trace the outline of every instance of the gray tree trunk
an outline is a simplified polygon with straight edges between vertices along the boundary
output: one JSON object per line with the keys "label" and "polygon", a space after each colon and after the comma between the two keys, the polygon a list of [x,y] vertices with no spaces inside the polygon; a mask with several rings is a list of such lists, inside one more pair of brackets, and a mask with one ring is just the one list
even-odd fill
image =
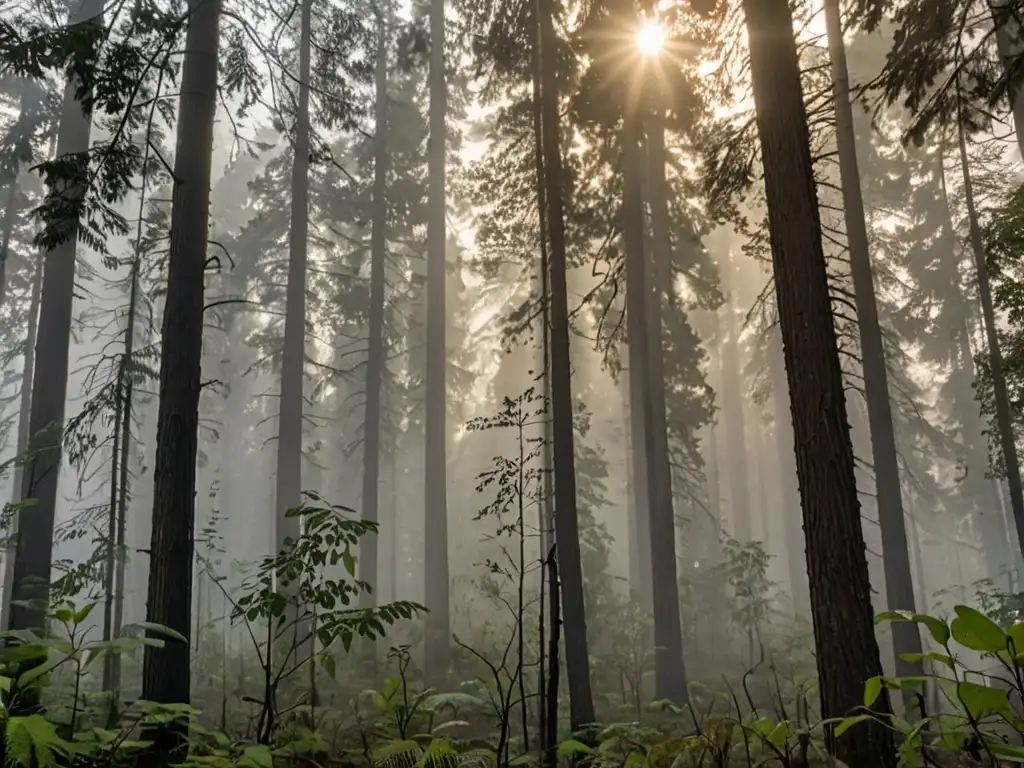
{"label": "gray tree trunk", "polygon": [[447,98],[444,49],[445,0],[430,0],[431,50],[429,81],[430,103],[430,137],[428,161],[429,199],[427,241],[427,297],[425,407],[425,551],[424,555],[426,604],[430,611],[426,619],[425,647],[426,673],[434,679],[443,679],[450,663],[450,637],[447,489],[447,442],[446,419],[447,406],[446,289],[446,124]]}
{"label": "gray tree trunk", "polygon": [[299,518],[287,517],[288,510],[300,507],[302,496],[303,422],[306,314],[306,289],[309,181],[308,177],[310,146],[310,69],[312,0],[302,0],[300,8],[300,25],[297,116],[291,184],[291,204],[284,340],[282,362],[276,466],[276,491],[275,552],[283,551],[287,539],[296,540],[300,532]]}
{"label": "gray tree trunk", "polygon": [[[387,54],[391,23],[390,3],[387,8],[378,9],[378,38],[375,79],[376,84],[373,201],[371,233],[371,269],[369,303],[368,343],[363,454],[362,516],[365,521],[378,522],[378,508],[381,440],[381,403],[384,369],[384,317],[387,235],[387,195],[388,129]],[[375,587],[377,582],[379,536],[371,534],[362,538],[359,565],[359,577]],[[374,593],[363,593],[360,604],[367,608],[375,603]]]}
{"label": "gray tree trunk", "polygon": [[744,408],[744,373],[741,359],[739,338],[743,324],[738,320],[733,285],[733,258],[730,253],[721,272],[723,287],[726,293],[726,302],[722,310],[725,321],[719,325],[724,336],[721,347],[722,380],[721,385],[722,411],[725,433],[726,460],[729,494],[729,504],[732,514],[732,526],[731,535],[743,545],[750,541],[752,532],[752,516],[750,502],[750,472]]}
{"label": "gray tree trunk", "polygon": [[[882,548],[888,610],[915,611],[915,599],[904,515],[896,443],[888,384],[888,374],[875,294],[869,243],[860,180],[847,64],[839,0],[825,0],[824,4],[830,53],[836,123],[836,135],[846,227],[860,336],[862,362]],[[919,627],[911,622],[896,622],[891,626],[897,677],[920,676],[923,668],[921,662],[906,661],[902,654],[919,654],[922,650]]]}
{"label": "gray tree trunk", "polygon": [[[46,252],[43,263],[43,278],[28,431],[27,460],[23,468],[21,500],[35,502],[19,509],[9,629],[43,629],[44,611],[24,605],[29,600],[45,606],[49,601],[54,525],[62,451],[63,427],[69,363],[69,350],[79,222],[75,220],[63,224],[63,241]],[[58,157],[88,152],[90,144],[92,116],[83,112],[74,95],[79,83],[69,82],[65,89],[56,153]],[[103,26],[103,3],[99,0],[83,0],[72,13],[70,24]],[[61,194],[73,199],[83,195],[85,179],[67,180]]]}

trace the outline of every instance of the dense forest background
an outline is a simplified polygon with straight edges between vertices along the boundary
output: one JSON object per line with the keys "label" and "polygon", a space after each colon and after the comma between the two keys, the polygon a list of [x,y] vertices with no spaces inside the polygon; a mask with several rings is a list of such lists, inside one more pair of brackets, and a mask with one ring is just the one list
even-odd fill
{"label": "dense forest background", "polygon": [[[31,728],[31,744],[62,765],[167,764],[280,765],[449,760],[512,764],[602,759],[624,765],[807,765],[812,753],[857,767],[1021,762],[1024,644],[1024,498],[1019,457],[1024,448],[1024,133],[1024,3],[1019,0],[472,0],[45,0],[0,5],[0,499],[5,500],[0,695],[8,715],[5,765],[24,766],[10,734]],[[67,747],[93,726],[108,762]]]}

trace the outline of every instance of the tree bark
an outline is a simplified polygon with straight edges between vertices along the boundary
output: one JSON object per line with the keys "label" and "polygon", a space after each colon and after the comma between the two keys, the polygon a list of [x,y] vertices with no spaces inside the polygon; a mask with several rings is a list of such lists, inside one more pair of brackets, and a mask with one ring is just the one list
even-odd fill
{"label": "tree bark", "polygon": [[748,543],[752,536],[752,520],[749,483],[750,472],[744,409],[744,375],[740,354],[739,337],[743,328],[737,320],[737,311],[733,286],[733,257],[730,253],[721,272],[723,285],[728,297],[723,308],[724,320],[720,327],[725,337],[721,346],[722,388],[722,410],[725,432],[730,507],[732,514],[732,536],[742,544]]}
{"label": "tree bark", "polygon": [[306,301],[307,248],[309,216],[310,92],[311,26],[312,0],[302,0],[300,8],[300,25],[297,116],[291,182],[291,200],[288,269],[276,463],[276,491],[275,552],[284,551],[287,540],[296,540],[300,532],[299,518],[286,516],[288,511],[302,504],[302,482]]}
{"label": "tree bark", "polygon": [[[757,124],[760,137],[776,292],[790,393],[797,468],[803,508],[822,718],[841,717],[862,704],[864,679],[882,673],[874,631],[869,582],[842,373],[830,299],[806,116],[792,16],[787,0],[744,0]],[[892,735],[881,723],[867,722],[850,728],[838,739],[827,733],[830,750],[851,768],[895,768],[896,758]]]}
{"label": "tree bark", "polygon": [[[877,307],[865,213],[860,181],[848,71],[839,0],[825,0],[824,6],[830,54],[836,122],[836,135],[847,236],[859,331],[866,403],[867,407],[888,609],[915,612],[915,600],[904,513],[895,435],[888,383],[888,374]],[[900,677],[922,676],[923,663],[906,661],[903,654],[921,654],[922,647],[918,625],[911,622],[896,622],[891,625],[896,673]]]}
{"label": "tree bark", "polygon": [[[28,601],[43,606],[48,606],[55,518],[60,469],[69,359],[69,351],[79,220],[63,222],[63,241],[46,252],[43,263],[43,277],[28,432],[28,453],[22,476],[21,500],[34,502],[19,509],[9,629],[43,629],[46,611],[24,605]],[[62,115],[57,140],[57,157],[77,155],[89,151],[92,117],[74,97],[79,83],[69,82],[65,89]],[[71,25],[103,25],[103,3],[98,0],[83,0],[72,14]],[[65,180],[63,189],[50,191],[73,199],[85,194],[85,178]]]}
{"label": "tree bark", "polygon": [[[683,654],[676,551],[676,527],[668,435],[662,318],[663,293],[672,290],[670,270],[673,259],[669,220],[664,125],[660,118],[652,116],[647,131],[647,157],[637,157],[647,167],[651,210],[652,252],[649,259],[641,249],[642,269],[650,268],[653,282],[648,284],[645,273],[641,285],[645,288],[649,363],[647,387],[651,402],[650,428],[653,452],[649,468],[654,474],[657,504],[651,506],[649,529],[652,567],[656,675],[654,696],[681,704],[687,700],[687,681]],[[629,153],[639,150],[630,145]]]}
{"label": "tree bark", "polygon": [[[188,703],[190,699],[190,647],[194,546],[195,488],[204,306],[204,272],[207,252],[212,155],[217,94],[219,26],[222,0],[189,0],[190,15],[182,69],[165,305],[163,321],[156,451],[147,620],[181,634],[187,642],[168,640],[163,650],[146,646],[143,667],[143,699],[163,703]],[[151,761],[160,767],[180,759],[182,746],[173,732],[162,732],[153,747]]]}
{"label": "tree bark", "polygon": [[995,27],[995,36],[998,52],[1007,73],[1013,73],[1012,84],[1007,94],[1014,120],[1014,127],[1020,154],[1024,160],[1024,96],[1018,83],[1020,58],[1022,53],[1022,47],[1019,41],[1021,33],[1020,26],[1015,19],[1015,15],[1020,13],[1019,4],[1015,4],[1014,0],[988,0],[988,5]]}
{"label": "tree bark", "polygon": [[425,579],[426,604],[430,611],[426,620],[425,646],[426,672],[437,681],[444,678],[450,663],[450,632],[447,497],[446,369],[447,365],[446,332],[446,123],[447,101],[444,49],[445,0],[430,0],[431,48],[429,80],[430,104],[430,136],[428,162],[429,198],[427,239],[427,306],[425,400]]}
{"label": "tree bark", "polygon": [[[388,132],[387,51],[391,22],[390,4],[387,10],[378,10],[378,39],[375,80],[376,84],[373,201],[371,233],[371,266],[369,310],[362,493],[363,520],[378,523],[379,478],[381,439],[381,403],[384,368],[384,317],[387,235],[387,192]],[[379,537],[374,533],[362,538],[360,550],[359,578],[375,587],[377,582]],[[361,596],[361,605],[368,608],[376,603],[372,592],[364,592]]]}
{"label": "tree bark", "polygon": [[[29,425],[38,323],[43,275],[44,254],[40,252],[36,260],[31,293],[23,360],[17,438],[17,454],[12,486],[11,505],[18,505],[22,500],[21,494],[23,486],[24,461],[29,439]],[[8,627],[14,583],[14,569],[16,554],[17,530],[17,514],[10,521],[11,528],[6,534],[7,539],[4,550],[4,565],[3,588],[0,606],[0,627]]]}
{"label": "tree bark", "polygon": [[1024,496],[1012,420],[1012,415],[1003,368],[1003,359],[996,323],[994,306],[986,263],[985,249],[974,197],[973,182],[970,170],[966,135],[961,121],[957,127],[959,149],[969,227],[970,241],[975,263],[976,276],[985,329],[996,414],[996,427],[1005,468],[1019,552],[1024,553]]}
{"label": "tree bark", "polygon": [[783,517],[786,541],[787,561],[791,596],[795,614],[804,613],[810,605],[805,539],[801,516],[797,474],[795,465],[792,461],[795,449],[787,380],[781,338],[777,335],[770,352],[774,419],[776,424],[775,437],[780,469],[779,475],[781,508],[780,513]]}
{"label": "tree bark", "polygon": [[593,723],[595,719],[591,686],[576,494],[573,417],[574,411],[571,387],[570,342],[567,284],[567,264],[565,226],[563,210],[563,190],[558,83],[555,52],[559,49],[554,27],[554,0],[539,0],[539,31],[541,38],[541,64],[542,142],[544,157],[546,206],[550,254],[551,380],[553,453],[555,496],[554,524],[560,577],[566,664],[570,704],[570,724],[575,731]]}

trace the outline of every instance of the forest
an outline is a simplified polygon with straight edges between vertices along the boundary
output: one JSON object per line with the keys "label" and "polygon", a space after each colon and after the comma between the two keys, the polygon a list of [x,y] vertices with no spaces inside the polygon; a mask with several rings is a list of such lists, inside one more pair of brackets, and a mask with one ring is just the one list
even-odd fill
{"label": "forest", "polygon": [[1024,0],[0,0],[0,767],[18,768],[1004,768],[1024,762]]}

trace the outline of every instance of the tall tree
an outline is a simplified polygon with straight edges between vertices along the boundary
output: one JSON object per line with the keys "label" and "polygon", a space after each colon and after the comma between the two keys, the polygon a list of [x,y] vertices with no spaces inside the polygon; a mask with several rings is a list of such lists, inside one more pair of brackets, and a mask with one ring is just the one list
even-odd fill
{"label": "tall tree", "polygon": [[[908,547],[895,434],[888,382],[888,373],[878,312],[856,146],[853,112],[850,99],[850,85],[839,0],[825,0],[824,6],[831,66],[836,124],[836,135],[847,238],[860,339],[865,399],[867,405],[878,514],[881,533],[887,604],[890,610],[915,611],[914,585]],[[922,648],[917,624],[897,621],[892,627],[896,671],[899,676],[921,676],[924,669],[920,661],[908,661],[904,654],[921,654]]]}
{"label": "tall tree", "polygon": [[276,551],[284,550],[286,539],[298,539],[298,517],[287,517],[287,510],[300,506],[302,486],[304,380],[305,358],[307,245],[309,222],[310,93],[312,0],[302,0],[300,8],[298,90],[297,109],[291,182],[291,205],[284,341],[282,361],[277,453],[276,501]]}
{"label": "tall tree", "polygon": [[[18,514],[9,627],[13,629],[43,628],[44,611],[39,608],[48,604],[58,483],[61,460],[77,250],[80,227],[77,215],[60,222],[43,259],[43,273],[28,429],[28,452],[22,476],[21,500],[32,504],[21,507]],[[48,192],[48,197],[62,199],[64,207],[77,212],[87,191],[88,158],[93,112],[76,96],[81,84],[77,79],[70,79],[66,86],[56,148],[57,158],[74,175],[56,182]],[[90,28],[102,28],[104,7],[102,0],[82,0],[71,13],[70,26],[88,34]]]}
{"label": "tall tree", "polygon": [[424,466],[425,470],[425,602],[430,611],[426,620],[425,650],[426,668],[431,675],[442,676],[448,669],[450,641],[448,541],[446,396],[447,392],[446,303],[446,182],[445,177],[447,96],[445,70],[445,0],[430,0],[431,41],[429,83],[430,105],[430,132],[428,166],[429,191],[427,233],[427,293]]}
{"label": "tall tree", "polygon": [[[186,642],[170,640],[163,649],[146,646],[143,667],[143,698],[155,702],[186,703],[190,701],[190,647],[194,548],[195,484],[201,358],[204,311],[204,275],[207,252],[213,139],[218,87],[219,31],[222,0],[190,0],[181,82],[164,315],[162,324],[158,411],[147,620],[180,634]],[[175,733],[163,732],[150,750],[153,765],[164,766],[180,758],[181,745]]]}
{"label": "tall tree", "polygon": [[[385,367],[384,344],[384,315],[388,226],[387,183],[389,115],[388,78],[388,51],[392,14],[390,0],[381,0],[376,10],[378,27],[375,72],[375,123],[370,257],[371,263],[365,405],[365,422],[363,444],[362,511],[364,520],[378,522],[378,511],[381,435],[381,401]],[[359,564],[359,574],[361,579],[375,586],[377,582],[378,558],[378,536],[371,534],[362,539]],[[373,605],[372,593],[364,592],[361,599],[365,605]]]}
{"label": "tall tree", "polygon": [[[760,137],[776,294],[790,394],[797,466],[803,510],[822,715],[826,718],[843,716],[863,702],[863,680],[882,671],[874,630],[869,582],[842,373],[830,299],[808,129],[792,15],[787,0],[744,0],[757,126]],[[868,722],[829,739],[831,750],[851,768],[894,768],[896,761],[892,736],[883,724]]]}
{"label": "tall tree", "polygon": [[544,159],[544,192],[546,204],[550,269],[551,362],[550,367],[553,455],[555,494],[554,524],[565,640],[566,667],[570,701],[570,721],[574,731],[591,724],[595,719],[591,686],[576,491],[568,300],[566,242],[563,194],[563,172],[558,80],[555,62],[559,47],[555,29],[555,0],[537,0],[540,49],[541,140]]}

